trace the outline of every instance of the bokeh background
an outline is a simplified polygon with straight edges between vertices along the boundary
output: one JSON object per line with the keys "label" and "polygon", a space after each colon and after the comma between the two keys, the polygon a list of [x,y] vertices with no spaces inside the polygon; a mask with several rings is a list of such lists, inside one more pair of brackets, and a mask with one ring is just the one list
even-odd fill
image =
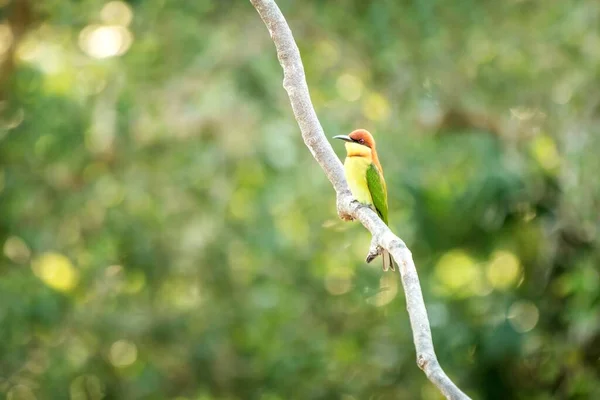
{"label": "bokeh background", "polygon": [[[248,0],[142,1],[0,0],[0,396],[13,400],[50,399],[244,399],[440,399],[417,365],[399,276],[381,273],[380,262],[363,263],[370,239],[362,226],[337,220],[333,189],[303,144],[282,84],[282,74],[268,32]],[[418,268],[440,362],[456,383],[475,399],[600,399],[600,178],[600,4],[596,1],[445,1],[279,0],[302,52],[314,106],[329,137],[363,127],[375,133],[388,182],[391,226],[411,247]],[[334,149],[343,157],[343,145],[334,142]]]}

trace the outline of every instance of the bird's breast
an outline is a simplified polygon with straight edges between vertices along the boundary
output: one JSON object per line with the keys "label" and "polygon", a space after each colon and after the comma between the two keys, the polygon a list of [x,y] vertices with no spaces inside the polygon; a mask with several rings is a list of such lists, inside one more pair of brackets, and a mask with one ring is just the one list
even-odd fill
{"label": "bird's breast", "polygon": [[370,191],[368,187],[367,178],[367,170],[371,161],[363,157],[346,157],[344,164],[345,174],[351,191],[354,197],[360,202],[364,204],[373,204],[373,203]]}

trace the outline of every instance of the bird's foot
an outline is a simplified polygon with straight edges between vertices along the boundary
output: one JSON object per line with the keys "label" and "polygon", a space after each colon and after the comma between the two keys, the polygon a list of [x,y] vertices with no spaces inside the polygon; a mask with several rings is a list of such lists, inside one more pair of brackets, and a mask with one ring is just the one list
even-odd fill
{"label": "bird's foot", "polygon": [[373,237],[366,259],[366,263],[370,263],[376,258],[380,255],[381,255],[383,251],[382,247],[378,245],[374,238]]}

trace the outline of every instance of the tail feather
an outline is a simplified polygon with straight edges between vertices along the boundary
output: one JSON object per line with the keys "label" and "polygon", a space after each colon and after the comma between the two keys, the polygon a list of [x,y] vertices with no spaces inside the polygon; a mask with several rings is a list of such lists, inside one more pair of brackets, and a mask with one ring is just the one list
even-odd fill
{"label": "tail feather", "polygon": [[395,271],[396,269],[396,265],[391,255],[388,251],[384,250],[382,253],[383,263],[383,271],[385,272],[389,270]]}

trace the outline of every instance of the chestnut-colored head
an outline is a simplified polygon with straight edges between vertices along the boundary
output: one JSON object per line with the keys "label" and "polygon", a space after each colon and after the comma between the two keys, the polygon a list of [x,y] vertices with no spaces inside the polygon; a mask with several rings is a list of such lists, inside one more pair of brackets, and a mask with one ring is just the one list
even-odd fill
{"label": "chestnut-colored head", "polygon": [[356,144],[361,146],[365,146],[371,149],[375,149],[375,142],[373,137],[367,130],[363,129],[357,129],[352,132],[348,135],[341,135],[335,136],[332,138],[342,140],[348,143]]}
{"label": "chestnut-colored head", "polygon": [[366,130],[362,129],[358,129],[351,132],[348,136],[352,141],[361,145],[366,146],[372,149],[375,148],[375,142],[373,136]]}
{"label": "chestnut-colored head", "polygon": [[356,129],[348,135],[342,135],[334,136],[335,139],[339,139],[345,141],[345,145],[348,157],[362,157],[375,163],[378,168],[382,171],[377,155],[374,138],[367,130],[361,129]]}

